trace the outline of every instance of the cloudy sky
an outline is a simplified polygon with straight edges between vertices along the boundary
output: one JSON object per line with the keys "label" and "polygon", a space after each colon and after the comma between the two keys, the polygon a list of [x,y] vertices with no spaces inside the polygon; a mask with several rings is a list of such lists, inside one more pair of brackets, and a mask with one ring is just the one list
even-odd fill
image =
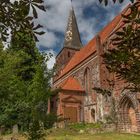
{"label": "cloudy sky", "polygon": [[[39,17],[37,21],[39,23],[43,25],[44,27],[43,29],[46,33],[42,36],[39,37],[40,42],[38,43],[37,44],[38,48],[42,51],[50,52],[54,54],[54,56],[50,61],[48,64],[50,68],[51,67],[55,61],[54,57],[56,56],[58,52],[62,49],[63,45],[64,37],[64,33],[66,29],[68,17],[71,6],[71,0],[43,0],[45,1],[45,5],[49,7],[49,8],[46,12],[38,11],[39,13]],[[118,4],[118,3],[114,4],[110,2],[110,4],[109,5],[105,7],[104,5],[99,3],[99,0],[73,0],[72,5],[73,5],[80,33],[83,45],[87,44],[107,23],[113,19],[115,15],[116,15],[128,4],[129,0],[123,0],[126,1],[122,4]],[[113,0],[108,0],[111,1]]]}
{"label": "cloudy sky", "polygon": [[[122,4],[118,4],[117,2],[114,6],[114,4],[110,2],[110,4],[106,7],[102,4],[100,4],[98,0],[73,0],[72,5],[73,5],[80,33],[83,45],[87,44],[107,23],[113,19],[115,15],[116,15],[128,4],[129,0],[124,0],[126,1]],[[42,36],[39,37],[40,42],[37,44],[40,50],[43,51],[47,51],[51,52],[56,56],[58,52],[62,49],[63,45],[64,37],[64,33],[66,29],[69,12],[71,7],[71,3],[70,0],[45,0],[45,4],[50,7],[49,8],[46,13],[39,11],[39,17],[38,22],[44,26],[43,30],[47,33]],[[55,61],[55,60],[56,59],[52,58],[49,63],[49,67],[51,67]]]}

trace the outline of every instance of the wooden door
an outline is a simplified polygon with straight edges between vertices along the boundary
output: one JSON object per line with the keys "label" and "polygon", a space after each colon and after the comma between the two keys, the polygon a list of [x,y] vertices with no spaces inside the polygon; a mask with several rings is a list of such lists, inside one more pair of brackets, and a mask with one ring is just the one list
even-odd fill
{"label": "wooden door", "polygon": [[64,117],[70,120],[67,122],[73,122],[73,123],[78,121],[77,116],[77,108],[75,107],[65,107],[64,110]]}

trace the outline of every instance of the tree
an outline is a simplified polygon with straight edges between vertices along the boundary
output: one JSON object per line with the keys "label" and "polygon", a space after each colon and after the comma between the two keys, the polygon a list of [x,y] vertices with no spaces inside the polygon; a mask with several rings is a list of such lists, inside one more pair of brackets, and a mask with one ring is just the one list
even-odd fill
{"label": "tree", "polygon": [[[53,73],[47,69],[46,64],[47,59],[44,55],[39,52],[35,45],[35,41],[37,41],[36,33],[37,34],[41,35],[45,32],[39,32],[36,30],[42,27],[41,24],[35,25],[33,20],[39,16],[36,11],[36,7],[44,11],[45,11],[45,7],[43,4],[43,0],[22,0],[18,2],[11,3],[10,0],[0,0],[0,35],[1,41],[6,41],[9,35],[7,31],[10,29],[11,31],[11,42],[8,49],[4,50],[2,44],[0,44],[0,78],[3,80],[0,80],[0,125],[3,125],[9,128],[16,124],[21,127],[25,130],[31,132],[31,137],[29,137],[30,140],[35,138],[39,140],[44,136],[42,132],[42,125],[46,121],[47,103],[47,99],[51,92],[50,85],[50,79]],[[31,9],[33,14],[34,15],[29,15]],[[33,135],[36,133],[38,135]],[[33,133],[30,131],[34,131]]]}
{"label": "tree", "polygon": [[[24,0],[16,1],[13,3],[10,2],[10,0],[1,0],[0,3],[0,33],[1,37],[0,38],[2,41],[6,41],[9,35],[8,32],[9,28],[11,31],[11,35],[17,34],[15,33],[22,30],[24,30],[23,31],[27,29],[34,37],[37,40],[36,34],[40,34],[40,35],[44,33],[43,31],[39,32],[36,30],[42,27],[40,24],[36,25],[34,23],[34,18],[38,18],[38,15],[36,9],[37,8],[41,10],[46,11],[46,9],[44,5],[44,0]],[[33,15],[30,15],[30,11],[32,11]]]}
{"label": "tree", "polygon": [[[37,131],[39,132],[38,136],[42,137],[43,135],[39,133],[43,130],[41,125],[36,128],[32,128],[36,126],[34,123],[39,124],[45,123],[47,118],[47,100],[51,92],[50,79],[53,73],[47,69],[46,62],[48,59],[42,54],[41,54],[35,46],[34,38],[30,38],[30,34],[24,34],[20,32],[21,37],[19,39],[19,35],[13,37],[10,47],[6,50],[0,49],[0,63],[1,61],[0,70],[0,78],[2,79],[0,82],[0,119],[0,126],[3,125],[9,128],[16,124],[24,130],[31,132],[31,130],[42,129]],[[32,132],[28,134],[33,134]],[[36,133],[38,132],[33,132]]]}
{"label": "tree", "polygon": [[140,20],[140,14],[139,10],[140,2],[138,1],[130,7],[131,12],[127,15],[121,15],[123,16],[125,25],[120,31],[116,32],[116,36],[113,40],[112,38],[112,45],[115,46],[115,47],[108,49],[108,51],[103,55],[104,59],[104,61],[106,64],[109,71],[115,73],[118,78],[124,80],[129,83],[131,84],[129,85],[131,86],[127,87],[133,91],[140,91],[140,77],[139,79],[140,73],[140,39],[139,41],[140,33],[140,26],[139,28]]}
{"label": "tree", "polygon": [[[103,3],[107,6],[108,5],[108,1],[110,0],[99,0],[100,3]],[[114,3],[118,2],[121,3],[125,1],[123,0],[112,0]],[[131,0],[129,1],[133,3],[135,1],[136,0]]]}

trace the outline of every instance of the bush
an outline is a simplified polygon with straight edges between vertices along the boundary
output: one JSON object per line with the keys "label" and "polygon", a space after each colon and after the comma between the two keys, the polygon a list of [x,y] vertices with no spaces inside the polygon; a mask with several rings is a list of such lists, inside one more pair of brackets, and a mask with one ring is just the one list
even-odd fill
{"label": "bush", "polygon": [[100,123],[74,123],[76,124],[71,124],[68,126],[72,129],[79,131],[80,130],[93,129],[102,128],[102,124]]}
{"label": "bush", "polygon": [[55,114],[51,113],[49,114],[45,117],[44,124],[45,129],[49,129],[53,127],[54,123],[57,122],[57,116]]}
{"label": "bush", "polygon": [[30,125],[29,131],[28,134],[28,140],[44,140],[45,133],[44,130],[43,123],[42,123],[38,120],[34,120]]}

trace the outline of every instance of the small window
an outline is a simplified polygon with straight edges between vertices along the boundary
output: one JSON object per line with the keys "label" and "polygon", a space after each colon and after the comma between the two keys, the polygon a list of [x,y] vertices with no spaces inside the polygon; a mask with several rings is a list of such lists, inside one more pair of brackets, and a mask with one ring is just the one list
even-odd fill
{"label": "small window", "polygon": [[70,52],[68,52],[68,57],[70,57]]}
{"label": "small window", "polygon": [[52,110],[53,108],[54,110],[54,102],[52,100],[50,104]]}

